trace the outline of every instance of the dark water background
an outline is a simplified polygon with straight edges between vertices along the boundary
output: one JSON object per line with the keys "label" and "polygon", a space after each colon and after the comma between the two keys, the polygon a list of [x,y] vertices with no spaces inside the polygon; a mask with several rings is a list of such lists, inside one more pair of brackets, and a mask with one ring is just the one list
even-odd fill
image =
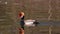
{"label": "dark water background", "polygon": [[47,26],[51,25],[56,26],[60,26],[60,22],[59,21],[55,21],[45,22],[40,21],[39,23],[41,23],[38,25],[43,26]]}

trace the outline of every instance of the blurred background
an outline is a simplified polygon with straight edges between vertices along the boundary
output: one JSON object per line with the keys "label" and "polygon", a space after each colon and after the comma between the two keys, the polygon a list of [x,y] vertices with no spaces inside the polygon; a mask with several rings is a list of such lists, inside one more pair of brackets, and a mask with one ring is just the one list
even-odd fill
{"label": "blurred background", "polygon": [[60,0],[0,0],[0,34],[19,34],[19,32],[18,28],[20,27],[19,22],[20,21],[18,17],[16,16],[18,16],[18,12],[22,11],[25,12],[25,20],[28,19],[34,19],[38,21],[39,22],[41,23],[36,27],[25,27],[25,34],[60,34]]}

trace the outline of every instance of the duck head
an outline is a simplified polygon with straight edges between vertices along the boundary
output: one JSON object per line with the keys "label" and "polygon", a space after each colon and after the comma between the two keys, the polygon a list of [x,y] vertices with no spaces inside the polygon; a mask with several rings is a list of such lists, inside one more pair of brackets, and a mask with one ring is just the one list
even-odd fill
{"label": "duck head", "polygon": [[19,13],[18,17],[21,18],[23,18],[24,14],[24,12],[19,12]]}

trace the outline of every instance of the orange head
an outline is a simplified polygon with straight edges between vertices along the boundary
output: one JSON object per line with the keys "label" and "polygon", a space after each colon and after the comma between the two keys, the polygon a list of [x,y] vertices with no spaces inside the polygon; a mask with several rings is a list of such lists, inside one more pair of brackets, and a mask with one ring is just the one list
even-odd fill
{"label": "orange head", "polygon": [[19,15],[18,15],[21,19],[24,15],[24,12],[19,12]]}

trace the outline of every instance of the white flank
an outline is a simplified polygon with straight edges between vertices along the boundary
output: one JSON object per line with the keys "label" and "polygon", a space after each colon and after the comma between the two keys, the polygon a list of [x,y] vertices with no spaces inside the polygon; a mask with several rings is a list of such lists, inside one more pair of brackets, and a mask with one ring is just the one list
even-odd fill
{"label": "white flank", "polygon": [[34,20],[25,20],[24,23],[25,21],[25,26],[34,26],[34,24],[32,24],[36,21]]}

